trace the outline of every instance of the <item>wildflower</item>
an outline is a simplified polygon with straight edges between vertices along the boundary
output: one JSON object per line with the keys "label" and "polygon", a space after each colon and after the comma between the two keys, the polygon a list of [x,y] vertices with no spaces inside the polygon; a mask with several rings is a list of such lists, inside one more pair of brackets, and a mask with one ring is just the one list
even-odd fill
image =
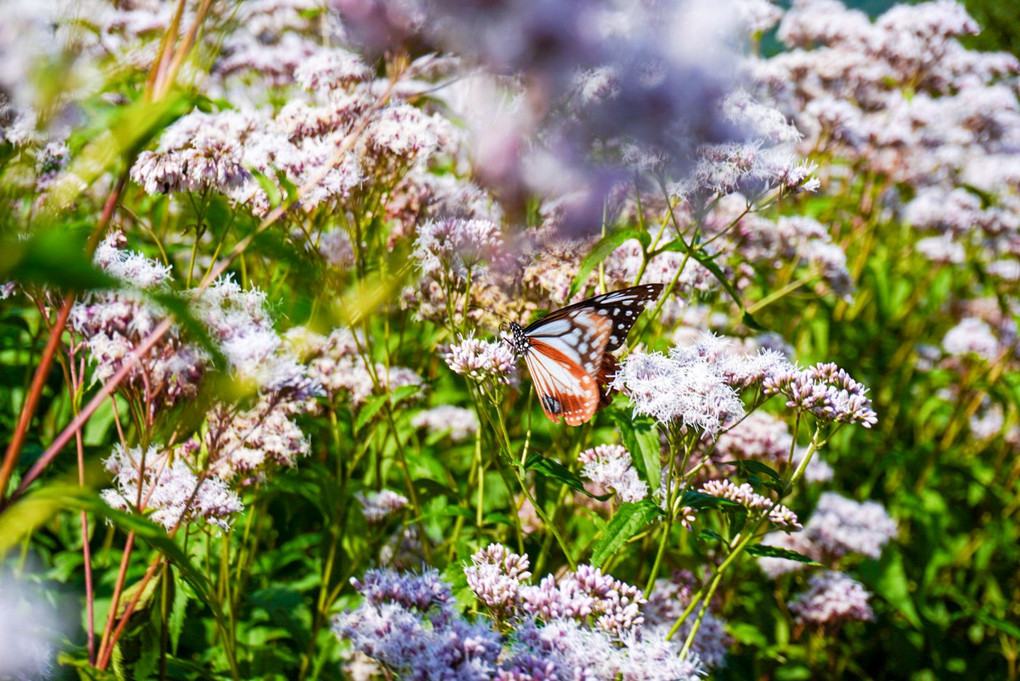
{"label": "wildflower", "polygon": [[[661,578],[657,579],[653,590],[644,609],[646,621],[641,634],[648,638],[664,638],[683,613],[690,600],[694,578],[690,573],[678,572],[670,579]],[[704,666],[711,669],[721,665],[734,641],[726,631],[726,621],[714,614],[710,608],[704,615],[692,643],[692,650]],[[679,652],[693,624],[690,617],[680,627],[671,641]]]}
{"label": "wildflower", "polygon": [[877,422],[877,416],[871,406],[871,400],[866,397],[867,389],[833,363],[816,365],[804,370],[791,369],[765,379],[763,386],[765,394],[782,394],[787,397],[786,405],[791,408],[812,413],[818,420],[860,424],[868,429]]}
{"label": "wildflower", "polygon": [[988,361],[994,361],[1002,354],[1003,350],[999,341],[994,335],[990,326],[982,320],[972,317],[967,317],[947,332],[942,341],[942,346],[946,354],[953,356],[963,356],[972,355]]}
{"label": "wildflower", "polygon": [[308,365],[308,372],[311,380],[321,384],[332,400],[346,394],[354,406],[360,406],[373,394],[393,391],[403,386],[422,386],[422,378],[414,370],[399,366],[387,366],[381,363],[368,363],[359,353],[359,344],[364,346],[364,339],[359,339],[348,329],[340,327],[331,331],[328,337],[311,340],[305,351],[312,358]]}
{"label": "wildflower", "polygon": [[[558,678],[607,679],[623,678],[638,681],[700,681],[704,673],[701,661],[695,653],[681,660],[676,642],[666,642],[662,636],[626,636],[620,639],[612,638],[597,630],[592,630],[573,620],[554,620],[540,627],[530,620],[518,627],[517,656],[511,660],[510,670],[521,664],[525,670],[535,668],[537,660],[553,663]],[[549,664],[542,664],[539,669],[549,669]],[[513,679],[522,677],[508,676]]]}
{"label": "wildflower", "polygon": [[491,342],[469,337],[456,344],[443,347],[440,355],[454,373],[467,376],[477,382],[492,381],[499,383],[509,384],[516,365],[516,357],[508,345],[502,342]]}
{"label": "wildflower", "polygon": [[749,483],[744,483],[738,486],[728,480],[710,480],[699,489],[702,493],[732,501],[751,511],[767,512],[770,521],[777,526],[789,530],[800,530],[801,526],[796,515],[788,508],[780,504],[776,504],[769,499],[755,492]]}
{"label": "wildflower", "polygon": [[484,261],[499,261],[507,257],[502,236],[498,225],[487,220],[471,219],[450,219],[428,221],[419,228],[414,254],[424,274],[437,277],[441,273],[449,273],[463,278],[467,271]]}
{"label": "wildflower", "polygon": [[362,506],[362,511],[367,521],[371,524],[376,524],[381,522],[387,517],[402,509],[408,502],[407,498],[393,491],[385,489],[377,492],[373,491],[367,494],[360,492],[355,495]]}
{"label": "wildflower", "polygon": [[[123,363],[141,344],[165,316],[165,312],[149,300],[143,292],[125,287],[117,290],[96,291],[74,304],[69,317],[69,327],[83,340],[90,359],[96,366],[93,376],[94,381],[105,382],[121,369]],[[185,343],[176,329],[171,329],[145,356],[136,361],[119,388],[142,396],[153,415],[158,408],[172,406],[197,394],[199,382],[204,374],[207,358],[197,347]],[[170,268],[136,253],[122,249],[123,237],[120,233],[111,233],[100,243],[93,258],[97,265],[126,284],[142,289],[165,289],[170,283]]]}
{"label": "wildflower", "polygon": [[578,454],[578,461],[583,464],[582,475],[604,489],[612,489],[623,502],[636,502],[648,497],[648,487],[632,466],[630,453],[621,445],[601,445]]}
{"label": "wildflower", "polygon": [[379,661],[398,674],[418,678],[437,678],[453,674],[462,679],[487,679],[492,677],[501,647],[499,635],[483,620],[471,624],[456,613],[450,587],[441,580],[434,569],[419,575],[400,575],[391,571],[376,570],[367,572],[361,580],[352,579],[355,589],[365,598],[365,602],[354,610],[340,614],[333,620],[333,629],[338,637],[350,640],[355,649]]}
{"label": "wildflower", "polygon": [[404,162],[411,162],[427,156],[435,150],[441,141],[437,131],[437,122],[417,108],[407,104],[399,104],[384,108],[373,120],[366,131],[367,147],[381,157],[399,159]]}
{"label": "wildflower", "polygon": [[752,459],[768,462],[781,462],[787,459],[793,446],[793,438],[786,423],[772,415],[759,410],[749,414],[737,424],[719,435],[714,448],[719,456],[727,460],[738,459]]}
{"label": "wildflower", "polygon": [[350,238],[344,230],[335,230],[322,235],[319,242],[319,252],[327,264],[334,268],[343,270],[352,267],[355,262],[354,250]]}
{"label": "wildflower", "polygon": [[814,543],[823,547],[828,555],[837,557],[851,553],[878,558],[884,545],[898,533],[897,524],[877,502],[870,501],[861,503],[845,498],[833,492],[826,492],[821,496],[805,531],[811,536]]}
{"label": "wildflower", "polygon": [[[786,536],[776,533],[767,535],[762,543],[766,545],[789,549],[818,562],[830,564],[848,555],[861,555],[878,559],[883,547],[898,534],[898,526],[881,505],[872,501],[859,503],[832,492],[826,492],[821,496],[813,514],[803,530]],[[759,566],[772,577],[803,568],[804,563],[782,558],[759,558]]]}
{"label": "wildflower", "polygon": [[586,624],[591,620],[596,628],[614,635],[619,635],[639,628],[644,621],[639,608],[645,601],[639,590],[590,566],[580,565],[575,573],[569,573],[559,578],[548,576],[542,579],[538,586],[531,586],[522,590],[523,610],[547,621],[555,619],[575,619]]}
{"label": "wildflower", "polygon": [[344,90],[357,83],[369,80],[373,75],[371,70],[357,55],[339,48],[321,50],[304,60],[294,71],[295,80],[304,88],[311,91],[321,91],[327,94]]}
{"label": "wildflower", "polygon": [[860,583],[839,572],[827,571],[811,576],[807,591],[797,596],[788,606],[798,625],[820,627],[839,625],[849,621],[868,621],[874,619],[874,614],[868,602],[870,595]]}
{"label": "wildflower", "polygon": [[243,510],[241,499],[220,480],[206,477],[200,478],[194,473],[180,450],[175,453],[161,452],[159,447],[151,446],[144,452],[140,449],[126,449],[118,444],[106,462],[106,469],[115,475],[115,487],[104,490],[100,496],[112,507],[121,510],[131,510],[140,502],[142,511],[151,512],[150,518],[170,531],[183,522],[192,522],[201,518],[224,529],[229,529],[228,517]]}
{"label": "wildflower", "polygon": [[743,406],[736,392],[727,380],[726,372],[732,373],[732,363],[719,361],[722,342],[707,334],[698,345],[685,347],[675,346],[668,357],[660,354],[632,354],[623,362],[612,384],[612,388],[624,391],[633,400],[635,412],[649,415],[664,423],[676,422],[681,425],[698,428],[708,433],[717,433],[726,423],[739,419],[743,414]]}
{"label": "wildflower", "polygon": [[218,405],[208,412],[204,443],[209,455],[211,473],[223,480],[232,480],[240,476],[243,482],[250,482],[272,465],[294,467],[298,459],[310,453],[309,439],[293,419],[307,408],[302,401],[292,401],[277,395],[262,395],[251,409],[243,410],[225,405]]}
{"label": "wildflower", "polygon": [[472,410],[450,405],[444,405],[420,412],[413,417],[411,421],[412,426],[416,428],[426,428],[432,433],[443,433],[448,432],[451,440],[455,442],[460,442],[465,440],[477,431],[479,426],[476,413]]}
{"label": "wildflower", "polygon": [[498,544],[491,544],[485,549],[477,552],[470,557],[472,564],[464,569],[469,587],[481,603],[497,618],[504,619],[515,614],[521,606],[521,590],[531,577],[529,560],[527,556],[514,554],[505,547]]}

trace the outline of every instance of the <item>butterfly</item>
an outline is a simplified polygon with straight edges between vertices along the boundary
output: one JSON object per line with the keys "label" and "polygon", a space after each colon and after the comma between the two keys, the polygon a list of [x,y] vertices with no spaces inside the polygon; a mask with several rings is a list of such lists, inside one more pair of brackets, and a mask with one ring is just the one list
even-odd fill
{"label": "butterfly", "polygon": [[658,298],[663,288],[662,284],[646,284],[599,295],[555,311],[525,328],[512,321],[505,328],[509,336],[504,338],[518,356],[523,355],[544,412],[553,421],[564,420],[568,425],[577,426],[590,420],[598,408],[608,403],[608,394],[603,391],[615,374],[618,364],[611,352],[622,346],[629,332],[647,303]]}

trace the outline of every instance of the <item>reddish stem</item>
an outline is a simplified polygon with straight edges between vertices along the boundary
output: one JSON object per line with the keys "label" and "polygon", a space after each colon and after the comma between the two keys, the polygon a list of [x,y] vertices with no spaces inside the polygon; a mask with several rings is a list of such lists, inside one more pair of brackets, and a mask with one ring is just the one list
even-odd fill
{"label": "reddish stem", "polygon": [[123,362],[122,366],[102,387],[98,392],[50,445],[39,459],[26,474],[11,499],[20,496],[67,443],[79,430],[101,404],[124,379],[134,366],[136,362],[152,348],[172,326],[172,318],[166,318],[150,334]]}
{"label": "reddish stem", "polygon": [[51,367],[56,349],[58,345],[73,303],[73,297],[67,296],[63,301],[60,311],[51,330],[50,335],[37,367],[26,401],[22,408],[18,423],[6,451],[0,473],[0,503],[3,500],[7,487],[16,465],[27,434],[28,427],[34,414]]}
{"label": "reddish stem", "polygon": [[[157,556],[150,565],[147,571],[143,577],[136,592],[125,608],[124,614],[119,621],[117,626],[109,640],[108,644],[103,650],[100,658],[97,663],[96,668],[102,670],[106,668],[117,640],[118,640],[124,629],[139,600],[152,577],[156,569],[160,564],[162,559]],[[115,612],[111,609],[111,615]],[[112,618],[108,625],[112,623]]]}
{"label": "reddish stem", "polygon": [[132,530],[127,536],[119,571],[104,631],[99,648],[99,656],[96,667],[103,669],[104,661],[109,658],[107,648],[112,645],[110,640],[118,606],[122,592],[135,536]]}
{"label": "reddish stem", "polygon": [[[68,295],[64,299],[35,373],[30,390],[22,409],[16,429],[5,453],[3,464],[0,468],[0,509],[4,499],[7,487],[20,455],[29,426],[36,409],[44,385],[52,364],[53,358],[66,324],[74,300],[73,296]],[[126,172],[121,177],[117,185],[107,198],[95,229],[90,238],[87,249],[89,256],[94,251],[111,219],[121,193],[126,184],[128,177]]]}

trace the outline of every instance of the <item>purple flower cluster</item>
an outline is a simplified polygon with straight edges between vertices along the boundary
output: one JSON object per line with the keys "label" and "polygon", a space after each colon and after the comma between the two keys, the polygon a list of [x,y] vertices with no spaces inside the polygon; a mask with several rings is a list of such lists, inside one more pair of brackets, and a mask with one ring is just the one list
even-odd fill
{"label": "purple flower cluster", "polygon": [[816,365],[807,369],[792,368],[768,377],[762,382],[765,394],[783,394],[787,399],[786,406],[797,410],[810,413],[823,422],[857,423],[868,429],[877,422],[877,416],[871,406],[871,400],[866,397],[867,388],[853,380],[848,373],[831,363]]}
{"label": "purple flower cluster", "polygon": [[516,357],[507,343],[483,341],[472,337],[468,337],[455,344],[442,348],[442,358],[454,373],[466,376],[479,383],[490,381],[497,383],[510,384],[515,377]]}
{"label": "purple flower cluster", "polygon": [[418,575],[401,575],[387,571],[372,571],[352,583],[365,600],[357,609],[340,614],[334,619],[333,628],[338,637],[350,640],[355,649],[377,660],[393,673],[411,678],[434,679],[450,678],[488,680],[495,674],[501,646],[500,637],[483,619],[471,624],[455,612],[451,591],[434,570]]}
{"label": "purple flower cluster", "polygon": [[766,510],[770,522],[786,531],[798,530],[802,527],[795,513],[788,508],[780,504],[776,504],[770,499],[755,492],[749,483],[744,483],[739,486],[728,480],[710,480],[703,485],[699,491],[712,496],[729,500],[738,504],[762,517]]}
{"label": "purple flower cluster", "polygon": [[583,465],[582,472],[583,476],[605,490],[613,490],[622,502],[636,502],[648,496],[648,487],[633,467],[630,453],[622,445],[601,445],[597,447],[579,452],[578,461]]}
{"label": "purple flower cluster", "polygon": [[[543,580],[544,588],[522,583],[530,577],[528,560],[494,544],[472,556],[472,565],[465,568],[469,585],[481,604],[501,621],[515,616],[512,634],[504,636],[494,631],[483,617],[472,623],[457,613],[450,588],[431,570],[419,576],[375,570],[352,582],[365,600],[356,610],[339,615],[334,621],[334,633],[351,642],[355,650],[379,661],[388,671],[413,678],[434,679],[449,678],[522,680],[567,678],[585,679],[622,678],[635,681],[699,680],[704,671],[696,653],[680,659],[680,643],[664,641],[664,631],[642,631],[640,618],[632,618],[627,628],[606,627],[606,609],[637,611],[637,604],[644,601],[636,589],[588,568],[556,580],[550,576]],[[527,591],[533,592],[543,605],[542,612],[527,613]],[[591,618],[601,613],[594,626]]]}
{"label": "purple flower cluster", "polygon": [[370,524],[378,524],[407,505],[409,499],[391,490],[385,490],[373,491],[366,493],[357,492],[356,497],[362,507],[363,515]]}
{"label": "purple flower cluster", "polygon": [[152,521],[162,525],[169,531],[182,524],[202,519],[228,530],[230,517],[244,508],[240,498],[221,480],[203,475],[199,476],[192,470],[188,446],[171,451],[163,451],[154,445],[144,452],[140,449],[126,449],[118,444],[106,461],[106,469],[114,475],[114,487],[101,491],[102,497],[111,507],[126,511],[137,510],[145,512]]}
{"label": "purple flower cluster", "polygon": [[479,601],[497,621],[502,621],[518,613],[522,605],[522,593],[531,577],[530,562],[527,556],[515,554],[501,544],[491,544],[487,547],[473,554],[471,559],[472,564],[464,569],[468,585]]}
{"label": "purple flower cluster", "polygon": [[[790,534],[776,533],[765,536],[763,544],[792,550],[824,564],[831,564],[848,555],[859,555],[877,559],[884,546],[898,534],[898,525],[877,502],[870,501],[861,503],[845,498],[833,492],[825,492],[821,497],[810,519],[802,531]],[[773,577],[803,568],[804,563],[780,558],[759,558],[759,564],[763,571]]]}
{"label": "purple flower cluster", "polygon": [[826,571],[814,575],[810,578],[807,591],[798,595],[788,606],[798,625],[819,628],[836,627],[849,621],[869,621],[874,619],[874,614],[868,602],[870,595],[863,585],[840,572]]}

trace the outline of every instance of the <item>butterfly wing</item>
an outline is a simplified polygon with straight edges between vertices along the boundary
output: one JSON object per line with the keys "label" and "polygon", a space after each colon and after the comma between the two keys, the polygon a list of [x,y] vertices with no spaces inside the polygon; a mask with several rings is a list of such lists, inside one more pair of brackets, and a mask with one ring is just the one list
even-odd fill
{"label": "butterfly wing", "polygon": [[663,284],[645,284],[596,296],[560,309],[530,325],[524,331],[530,336],[541,331],[544,326],[565,318],[569,318],[576,314],[578,310],[589,310],[611,321],[609,341],[604,350],[608,352],[614,351],[623,345],[629,332],[648,302],[658,298],[663,288]]}
{"label": "butterfly wing", "polygon": [[574,426],[587,422],[601,405],[608,404],[608,394],[603,394],[600,388],[608,383],[617,366],[615,359],[609,352],[621,346],[647,302],[658,297],[663,287],[659,284],[650,284],[604,294],[558,310],[530,325],[523,332],[530,344],[525,359],[543,409],[550,420],[557,421],[561,418],[569,425]]}
{"label": "butterfly wing", "polygon": [[530,348],[524,357],[544,411],[554,421],[561,418],[569,425],[579,425],[589,420],[599,406],[601,395],[596,378],[612,329],[608,319],[586,308],[577,308],[569,314],[560,316],[547,324],[539,324],[528,333]]}

